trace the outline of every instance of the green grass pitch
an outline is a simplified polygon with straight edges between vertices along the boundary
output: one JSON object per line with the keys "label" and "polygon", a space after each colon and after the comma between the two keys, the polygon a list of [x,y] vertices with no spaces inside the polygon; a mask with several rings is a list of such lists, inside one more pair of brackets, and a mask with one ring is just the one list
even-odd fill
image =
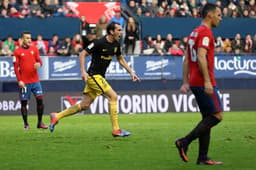
{"label": "green grass pitch", "polygon": [[[36,116],[29,116],[30,127],[30,131],[24,131],[21,116],[0,116],[0,169],[3,170],[49,170],[53,169],[68,170],[166,170],[175,170],[179,169],[192,170],[198,170],[202,169],[213,170],[256,170],[256,111],[253,112],[228,112],[224,113],[224,120],[216,127],[212,129],[211,142],[209,156],[216,160],[223,161],[225,165],[217,166],[201,166],[195,165],[197,155],[198,145],[197,141],[193,142],[188,150],[189,163],[182,162],[174,145],[175,139],[184,135],[192,129],[201,118],[199,113],[176,113],[154,114],[143,114],[121,115],[119,117],[121,127],[132,132],[131,137],[121,138],[112,138],[111,131],[110,119],[108,115],[80,115],[68,117],[61,120],[52,134],[47,130],[40,130],[36,129]],[[49,117],[45,115],[44,119],[45,123],[49,124]]]}

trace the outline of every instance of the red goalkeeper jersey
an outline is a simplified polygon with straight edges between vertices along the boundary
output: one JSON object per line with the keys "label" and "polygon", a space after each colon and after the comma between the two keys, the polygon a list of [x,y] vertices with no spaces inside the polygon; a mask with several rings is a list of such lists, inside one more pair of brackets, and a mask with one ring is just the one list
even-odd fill
{"label": "red goalkeeper jersey", "polygon": [[42,62],[40,58],[38,49],[34,46],[31,46],[27,48],[21,47],[17,48],[14,52],[14,60],[13,58],[14,69],[17,79],[17,81],[22,81],[25,83],[34,83],[39,81],[39,77],[37,71],[37,70],[34,66],[35,63],[38,62],[42,65]]}

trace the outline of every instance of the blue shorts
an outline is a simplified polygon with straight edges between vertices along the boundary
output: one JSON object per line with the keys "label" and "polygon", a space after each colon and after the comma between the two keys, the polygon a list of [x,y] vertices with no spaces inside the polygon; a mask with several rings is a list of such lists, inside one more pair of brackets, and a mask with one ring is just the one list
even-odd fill
{"label": "blue shorts", "polygon": [[197,103],[199,107],[200,111],[203,115],[203,116],[207,116],[211,114],[220,113],[218,112],[223,112],[223,108],[222,103],[220,99],[219,91],[217,87],[213,87],[214,89],[214,93],[211,95],[206,94],[204,91],[204,87],[190,87],[190,88],[195,96]]}
{"label": "blue shorts", "polygon": [[35,82],[37,83],[31,83],[25,84],[25,88],[20,88],[19,97],[20,95],[20,100],[29,100],[31,95],[31,91],[34,95],[35,96],[42,96],[43,94],[43,93],[42,89],[41,84],[40,82]]}

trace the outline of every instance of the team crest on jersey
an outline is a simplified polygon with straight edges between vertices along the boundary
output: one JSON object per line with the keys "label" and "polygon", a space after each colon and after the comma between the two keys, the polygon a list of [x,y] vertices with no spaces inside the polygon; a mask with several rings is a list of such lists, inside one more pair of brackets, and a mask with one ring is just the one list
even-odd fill
{"label": "team crest on jersey", "polygon": [[118,52],[117,51],[117,47],[114,48],[114,53]]}
{"label": "team crest on jersey", "polygon": [[29,52],[33,55],[34,55],[34,51]]}
{"label": "team crest on jersey", "polygon": [[208,37],[204,37],[202,41],[202,45],[207,46],[209,46],[209,38]]}
{"label": "team crest on jersey", "polygon": [[22,53],[21,52],[21,56],[24,56],[26,54]]}

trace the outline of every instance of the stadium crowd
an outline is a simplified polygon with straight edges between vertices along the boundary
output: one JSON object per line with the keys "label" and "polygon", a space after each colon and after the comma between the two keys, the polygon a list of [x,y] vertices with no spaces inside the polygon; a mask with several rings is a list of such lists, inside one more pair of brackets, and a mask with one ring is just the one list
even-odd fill
{"label": "stadium crowd", "polygon": [[[255,0],[170,0],[121,0],[122,6],[133,14],[135,14],[125,19],[121,14],[123,13],[119,10],[115,10],[115,16],[109,21],[105,16],[101,16],[96,24],[96,27],[91,28],[83,15],[81,18],[81,32],[73,37],[67,37],[63,39],[59,39],[58,35],[54,34],[50,40],[45,38],[41,35],[36,35],[37,37],[33,42],[39,49],[41,55],[54,56],[76,56],[81,48],[89,44],[94,39],[106,35],[106,27],[108,23],[112,21],[120,22],[124,29],[123,46],[124,54],[166,55],[176,55],[183,56],[187,37],[180,37],[180,39],[173,39],[174,35],[168,34],[164,38],[159,34],[155,37],[149,36],[140,38],[140,31],[138,22],[140,22],[140,18],[145,17],[199,17],[200,8],[207,2],[212,2],[221,8],[223,17],[231,17],[235,18],[240,17],[256,18],[256,7]],[[67,6],[65,4],[66,0],[0,0],[0,18],[14,18],[37,17],[43,18],[52,17],[78,17],[78,15]],[[216,54],[240,54],[244,55],[249,54],[256,54],[256,33],[253,35],[248,34],[243,38],[239,33],[232,37],[216,37],[215,50]],[[13,56],[13,50],[19,46],[21,40],[13,40],[12,36],[8,35],[5,40],[0,40],[0,56]]]}

